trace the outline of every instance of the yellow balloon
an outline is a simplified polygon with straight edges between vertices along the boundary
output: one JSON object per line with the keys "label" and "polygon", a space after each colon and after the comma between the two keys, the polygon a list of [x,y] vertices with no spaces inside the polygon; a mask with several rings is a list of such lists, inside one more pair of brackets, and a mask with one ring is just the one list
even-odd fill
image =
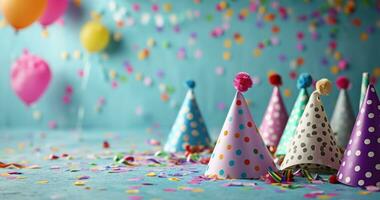
{"label": "yellow balloon", "polygon": [[110,35],[108,30],[104,25],[97,21],[90,21],[85,24],[82,28],[80,35],[80,39],[82,44],[87,51],[91,53],[100,51],[106,47],[108,45],[109,41]]}
{"label": "yellow balloon", "polygon": [[0,3],[1,9],[5,18],[9,24],[17,30],[24,28],[30,25],[35,21],[43,14],[45,9],[47,5],[47,0],[0,0]]}

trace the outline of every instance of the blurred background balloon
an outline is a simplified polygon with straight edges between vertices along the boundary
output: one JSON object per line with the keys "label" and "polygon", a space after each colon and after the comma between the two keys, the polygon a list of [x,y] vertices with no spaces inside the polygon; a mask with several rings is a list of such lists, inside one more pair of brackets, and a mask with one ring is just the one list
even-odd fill
{"label": "blurred background balloon", "polygon": [[64,14],[68,6],[68,0],[47,0],[47,6],[43,14],[39,19],[40,24],[45,27],[52,24],[53,23],[60,17]]}
{"label": "blurred background balloon", "polygon": [[96,20],[88,22],[82,27],[80,34],[80,39],[82,44],[87,51],[91,53],[98,52],[104,49],[108,44],[110,39],[110,35],[108,29],[100,22]]}
{"label": "blurred background balloon", "polygon": [[4,16],[7,21],[11,26],[17,30],[19,30],[26,27],[30,25],[40,17],[43,13],[47,5],[47,0],[1,0],[0,3],[1,9]]}
{"label": "blurred background balloon", "polygon": [[48,63],[40,57],[33,55],[26,51],[25,51],[22,56],[17,59],[13,65],[11,71],[11,82],[12,88],[17,95],[25,104],[29,106],[35,102],[43,95],[47,88],[50,82],[51,78],[51,72]]}

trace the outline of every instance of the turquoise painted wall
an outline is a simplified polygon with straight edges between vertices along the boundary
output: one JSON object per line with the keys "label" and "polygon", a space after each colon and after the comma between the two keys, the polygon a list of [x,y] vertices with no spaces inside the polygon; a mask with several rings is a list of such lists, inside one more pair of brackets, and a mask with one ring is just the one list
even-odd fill
{"label": "turquoise painted wall", "polygon": [[[0,127],[5,128],[47,129],[51,123],[56,123],[59,128],[74,128],[78,123],[77,115],[79,106],[84,106],[86,112],[83,121],[83,129],[113,129],[126,130],[131,128],[158,129],[168,130],[176,115],[186,91],[183,82],[192,77],[197,83],[196,93],[200,107],[209,127],[218,130],[223,123],[234,94],[232,80],[237,71],[246,71],[261,81],[245,94],[252,101],[251,108],[255,121],[259,125],[271,93],[271,86],[266,82],[268,72],[275,71],[283,76],[283,92],[287,89],[291,92],[290,96],[284,98],[288,110],[290,110],[297,93],[294,80],[289,77],[289,73],[310,72],[315,79],[326,77],[334,81],[338,75],[346,75],[353,81],[350,95],[356,112],[358,107],[361,72],[366,71],[372,72],[378,70],[380,54],[380,22],[379,9],[370,1],[357,1],[356,11],[348,16],[342,12],[337,13],[338,24],[329,26],[325,22],[327,1],[313,1],[309,3],[298,1],[264,1],[258,6],[266,9],[266,13],[262,14],[248,1],[228,1],[230,11],[218,11],[214,8],[219,1],[177,1],[173,0],[159,1],[122,1],[82,0],[81,6],[77,6],[72,2],[61,23],[48,27],[48,37],[42,37],[42,29],[37,23],[17,34],[8,26],[1,26],[0,35]],[[53,79],[46,93],[36,105],[28,108],[11,92],[9,76],[11,63],[22,53],[23,49],[28,49],[31,53],[39,55],[48,61],[53,72]],[[91,18],[91,12],[102,13],[102,21],[114,35],[121,34],[121,41],[113,41],[106,51],[100,54],[88,55],[81,46],[79,40],[79,32],[82,25]],[[327,51],[330,41],[337,41],[337,50],[349,64],[348,69],[335,74],[330,71],[338,62],[333,53]],[[92,66],[87,90],[80,90],[81,79],[77,72],[83,69],[86,63]],[[323,99],[330,116],[338,93],[336,88],[331,95]],[[255,56],[254,52],[260,42],[279,39],[279,44],[267,46],[261,50],[261,56]],[[74,90],[70,104],[63,104],[66,86],[72,86]],[[210,36],[210,32],[217,27],[226,27],[223,35],[216,38]],[[288,11],[288,19],[281,19],[277,6],[284,6]],[[138,58],[139,52],[145,48],[149,49],[150,55],[145,61]],[[318,39],[313,39],[309,28],[312,21],[318,24],[315,31],[318,35]],[[162,30],[158,31],[155,24],[156,16],[162,16],[164,23]],[[292,62],[299,57],[304,58],[304,64],[296,69],[292,68]],[[105,97],[106,104],[101,108],[101,113],[95,110],[100,97]],[[117,26],[114,19],[117,15],[124,20],[125,26],[121,28]],[[238,44],[233,37],[236,32],[245,38],[243,43]],[[238,16],[244,9],[248,11],[248,16],[241,21]],[[186,54],[185,58],[180,60],[177,56],[181,48]],[[223,52],[230,52],[231,60],[223,60]],[[269,12],[276,16],[274,21],[265,20]],[[305,45],[305,51],[297,51],[297,43]],[[169,20],[175,16],[178,20],[178,24],[174,26]],[[354,26],[352,22],[355,18],[361,21],[361,26]],[[304,33],[304,39],[298,42],[297,37],[298,32]],[[133,11],[132,6],[137,2],[140,7],[140,11]],[[276,34],[271,31],[274,26],[279,26],[280,32]],[[153,39],[157,45],[149,47],[146,42]],[[225,40],[231,40],[231,48],[224,47]],[[167,94],[170,100],[164,102],[161,98],[162,94]],[[163,9],[168,4],[172,5],[172,9],[169,13]],[[313,11],[320,11],[321,17],[312,17]],[[157,5],[160,11],[152,12],[151,5]],[[224,73],[220,76],[214,71],[223,69]],[[82,54],[80,58],[75,58],[76,50]],[[233,11],[231,18],[225,17],[226,13]],[[147,24],[142,24],[143,19],[151,18]],[[110,73],[116,73],[116,78],[106,76]],[[133,69],[132,73],[126,72],[126,66]],[[152,81],[152,85],[144,84],[144,78],[146,82]],[[368,40],[361,40],[364,36],[368,36]],[[163,47],[169,43],[170,48]],[[63,60],[66,53],[69,57]],[[122,14],[124,8],[126,13]]]}

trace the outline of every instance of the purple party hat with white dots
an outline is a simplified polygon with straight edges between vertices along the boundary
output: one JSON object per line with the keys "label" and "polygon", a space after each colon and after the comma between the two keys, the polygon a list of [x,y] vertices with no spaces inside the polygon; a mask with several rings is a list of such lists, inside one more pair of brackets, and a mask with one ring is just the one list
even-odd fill
{"label": "purple party hat with white dots", "polygon": [[329,122],[325,112],[323,104],[320,95],[327,95],[331,90],[331,82],[326,79],[322,79],[318,81],[316,86],[317,90],[312,93],[300,120],[296,130],[296,133],[293,137],[281,166],[281,169],[298,168],[306,169],[312,172],[321,173],[328,173],[337,171],[341,162],[341,153],[338,147]]}
{"label": "purple party hat with white dots", "polygon": [[366,186],[375,186],[380,187],[380,103],[375,89],[373,85],[369,85],[359,113],[355,123],[354,129],[353,129],[340,168],[337,174],[338,178],[338,181],[347,185],[363,187]]}
{"label": "purple party hat with white dots", "polygon": [[276,168],[272,158],[263,141],[249,110],[248,106],[242,93],[248,90],[252,85],[252,81],[247,73],[239,72],[234,81],[236,90],[238,90],[233,101],[222,129],[213,152],[207,169],[205,175],[212,178],[223,179],[255,179],[259,178],[267,173],[268,169],[276,170]]}

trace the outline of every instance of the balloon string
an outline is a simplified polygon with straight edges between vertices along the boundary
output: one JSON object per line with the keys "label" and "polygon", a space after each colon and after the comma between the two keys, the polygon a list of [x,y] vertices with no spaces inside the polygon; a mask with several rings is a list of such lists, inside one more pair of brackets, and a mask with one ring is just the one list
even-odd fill
{"label": "balloon string", "polygon": [[82,131],[83,121],[85,117],[85,109],[83,99],[84,99],[83,96],[87,90],[89,78],[91,73],[91,69],[92,69],[90,61],[90,56],[87,54],[86,53],[85,59],[84,72],[83,77],[84,75],[81,85],[81,91],[82,96],[80,104],[78,109],[77,118],[77,129]]}
{"label": "balloon string", "polygon": [[[10,54],[9,58],[9,65],[7,65],[11,67],[4,69],[9,71],[6,72],[1,74],[5,75],[9,75],[12,67],[13,63],[17,56],[16,54],[17,54],[16,50],[18,46],[19,42],[19,38],[20,39],[16,30],[13,35],[14,39],[13,37],[13,42],[8,43],[10,44],[9,50]],[[10,128],[11,124],[10,121],[11,121],[9,112],[10,113],[13,113],[8,110],[8,111],[5,112],[4,123],[4,127],[6,128]],[[9,92],[12,94],[10,95],[6,95],[6,101],[8,102],[12,102],[10,99],[11,95],[15,94],[11,91]],[[6,110],[12,108],[8,106],[7,105]],[[11,89],[11,87],[8,88]]]}
{"label": "balloon string", "polygon": [[98,58],[98,64],[99,62],[101,72],[103,76],[103,78],[108,84],[109,79],[108,78],[107,71],[104,65],[103,64],[102,59],[101,61],[100,56],[96,58]]}

